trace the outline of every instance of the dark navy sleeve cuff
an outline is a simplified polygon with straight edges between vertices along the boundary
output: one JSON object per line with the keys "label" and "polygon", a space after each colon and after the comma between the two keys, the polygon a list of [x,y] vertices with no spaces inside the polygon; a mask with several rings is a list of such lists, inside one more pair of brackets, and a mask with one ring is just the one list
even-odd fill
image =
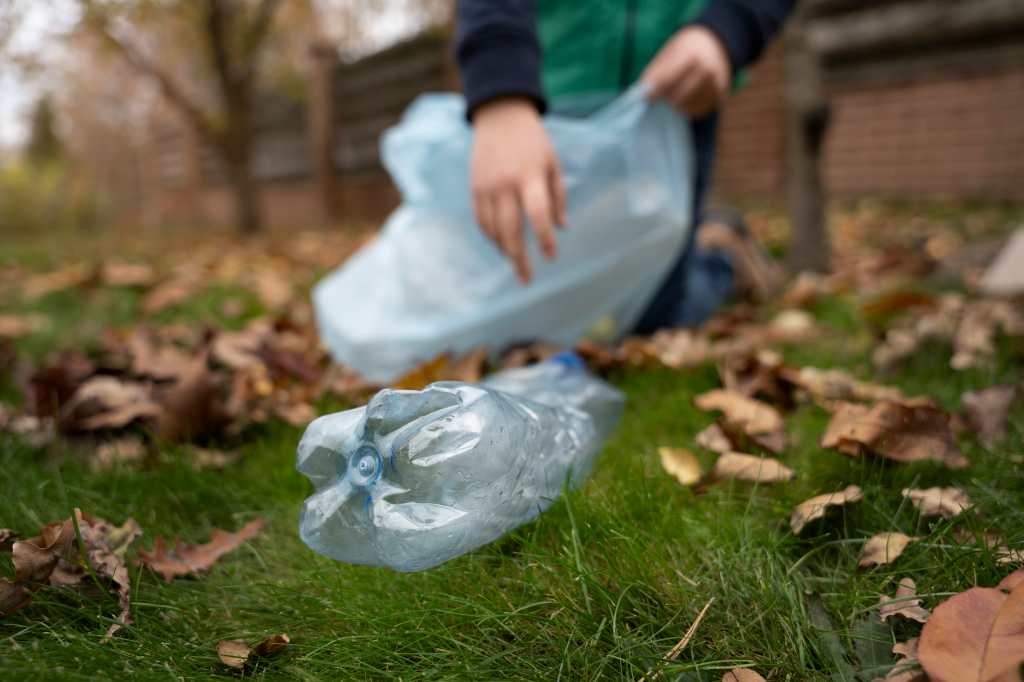
{"label": "dark navy sleeve cuff", "polygon": [[463,89],[467,105],[467,117],[471,120],[476,108],[489,101],[504,96],[521,96],[532,100],[541,114],[547,109],[540,76],[541,70],[540,48],[536,40],[529,37],[502,31],[484,32],[474,36],[472,41],[461,42],[457,47],[457,58],[460,65]]}
{"label": "dark navy sleeve cuff", "polygon": [[734,73],[752,64],[761,54],[767,45],[778,31],[794,4],[793,0],[763,0],[759,3],[748,0],[713,0],[694,23],[710,29],[722,42],[729,57]]}

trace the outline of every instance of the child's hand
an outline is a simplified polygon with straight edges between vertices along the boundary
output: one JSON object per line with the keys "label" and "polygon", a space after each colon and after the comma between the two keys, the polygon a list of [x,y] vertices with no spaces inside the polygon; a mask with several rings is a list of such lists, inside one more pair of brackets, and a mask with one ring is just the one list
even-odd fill
{"label": "child's hand", "polygon": [[731,77],[730,61],[724,46],[710,30],[701,26],[692,26],[680,30],[658,53],[642,74],[641,81],[650,86],[652,98],[663,98],[681,113],[696,118],[703,117],[716,109],[727,93]]}
{"label": "child's hand", "polygon": [[482,230],[513,263],[521,283],[529,282],[531,271],[523,236],[523,215],[528,215],[545,258],[552,259],[556,256],[555,226],[565,227],[566,198],[556,154],[533,103],[524,98],[508,97],[485,103],[476,110],[473,118],[475,133],[471,165],[471,186],[476,217]]}

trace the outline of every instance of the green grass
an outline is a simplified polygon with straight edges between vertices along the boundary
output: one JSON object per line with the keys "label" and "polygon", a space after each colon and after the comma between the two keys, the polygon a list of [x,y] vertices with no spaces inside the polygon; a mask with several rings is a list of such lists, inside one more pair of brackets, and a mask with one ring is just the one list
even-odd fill
{"label": "green grass", "polygon": [[[752,666],[771,680],[870,680],[891,665],[890,645],[917,632],[907,625],[880,625],[875,610],[880,594],[892,594],[900,577],[913,576],[927,608],[975,584],[992,585],[1008,572],[981,543],[955,541],[953,529],[999,533],[1014,547],[1024,546],[1024,469],[1007,455],[1024,453],[1024,412],[1016,410],[1008,439],[990,453],[968,438],[962,444],[973,465],[960,473],[926,463],[902,466],[851,458],[817,447],[829,416],[817,407],[802,407],[787,419],[792,445],[782,459],[800,474],[791,484],[770,487],[727,483],[699,493],[681,487],[661,470],[655,449],[662,445],[693,447],[692,437],[713,418],[693,408],[693,396],[718,384],[713,367],[687,371],[628,371],[612,377],[630,398],[625,416],[585,487],[564,497],[544,516],[487,547],[425,573],[407,575],[332,562],[305,548],[296,535],[298,509],[311,487],[292,467],[300,430],[275,423],[246,433],[243,461],[222,472],[195,472],[180,451],[168,450],[150,468],[94,473],[73,452],[43,454],[6,437],[0,444],[0,524],[28,534],[78,507],[118,524],[131,515],[144,527],[146,548],[156,535],[205,542],[212,527],[233,529],[260,515],[269,521],[265,533],[221,561],[207,577],[166,582],[133,564],[133,625],[106,644],[100,642],[117,611],[111,600],[49,590],[40,592],[32,605],[0,623],[0,669],[9,680],[188,679],[238,678],[217,662],[216,642],[228,638],[252,640],[283,631],[294,641],[285,653],[244,674],[269,680],[636,680],[676,643],[708,600],[715,599],[695,637],[662,679],[715,680],[734,666]],[[60,293],[15,309],[38,309],[60,320],[60,326],[22,345],[35,356],[61,343],[86,343],[83,325],[126,324],[137,316],[137,295],[97,293],[83,299]],[[1012,347],[1004,347],[995,366],[961,374],[948,369],[949,348],[929,347],[889,381],[913,393],[933,394],[949,408],[958,408],[961,390],[1022,378]],[[833,298],[814,311],[833,331],[820,341],[785,351],[793,362],[850,368],[867,379],[871,339],[855,307]],[[979,508],[952,522],[923,522],[898,493],[903,486],[963,485]],[[796,502],[853,483],[863,486],[866,499],[797,539],[788,531],[788,514]],[[862,541],[876,532],[895,530],[924,537],[892,565],[864,572],[856,567]],[[216,291],[159,321],[216,319],[220,299],[239,292]],[[0,555],[0,574],[10,575],[10,555]]]}

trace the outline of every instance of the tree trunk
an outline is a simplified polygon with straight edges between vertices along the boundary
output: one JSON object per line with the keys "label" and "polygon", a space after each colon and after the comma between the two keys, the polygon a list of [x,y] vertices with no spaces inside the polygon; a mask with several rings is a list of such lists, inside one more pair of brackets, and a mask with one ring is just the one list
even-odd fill
{"label": "tree trunk", "polygon": [[225,155],[226,164],[234,195],[235,212],[234,216],[236,229],[240,234],[249,235],[262,231],[263,226],[259,206],[259,197],[258,184],[251,171],[249,144],[245,144]]}
{"label": "tree trunk", "polygon": [[798,13],[787,30],[785,41],[785,65],[787,176],[788,200],[792,229],[787,265],[791,272],[810,271],[825,272],[830,269],[830,250],[825,211],[825,198],[820,165],[821,151],[829,120],[829,109],[824,93],[821,62],[819,56],[808,47],[806,23]]}

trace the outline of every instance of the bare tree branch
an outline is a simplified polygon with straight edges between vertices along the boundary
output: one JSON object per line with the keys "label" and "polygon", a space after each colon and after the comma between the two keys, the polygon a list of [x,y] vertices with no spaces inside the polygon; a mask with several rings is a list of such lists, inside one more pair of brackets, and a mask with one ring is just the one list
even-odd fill
{"label": "bare tree branch", "polygon": [[269,33],[278,9],[281,4],[281,0],[262,0],[251,23],[248,31],[246,31],[242,42],[242,54],[248,58],[246,60],[250,71],[255,60],[251,58],[261,45]]}
{"label": "bare tree branch", "polygon": [[219,83],[219,87],[225,106],[229,112],[234,113],[240,106],[238,91],[241,85],[236,77],[228,50],[228,35],[230,23],[232,22],[230,0],[205,0],[204,27],[209,37],[207,44],[210,50],[215,73]]}
{"label": "bare tree branch", "polygon": [[112,31],[108,17],[90,3],[86,3],[86,10],[89,14],[88,20],[104,43],[121,55],[125,62],[141,75],[153,79],[157,84],[162,94],[184,114],[197,128],[201,134],[217,144],[223,144],[223,135],[208,115],[201,110],[167,72],[162,69],[129,42],[119,37]]}

